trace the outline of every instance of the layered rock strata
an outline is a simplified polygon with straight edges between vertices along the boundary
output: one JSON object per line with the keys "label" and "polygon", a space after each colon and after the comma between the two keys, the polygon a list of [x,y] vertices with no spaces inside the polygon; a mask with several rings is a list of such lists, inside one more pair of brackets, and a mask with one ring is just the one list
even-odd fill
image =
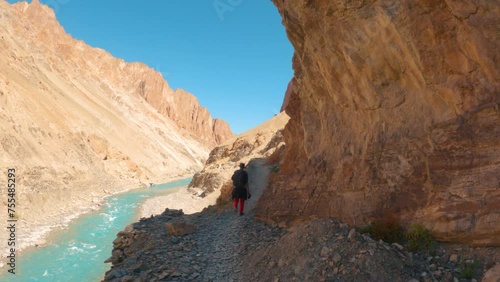
{"label": "layered rock strata", "polygon": [[302,0],[290,1],[274,0],[295,50],[293,61],[295,76],[285,99],[287,113],[292,118],[284,130],[286,147],[285,160],[278,176],[273,177],[256,211],[256,216],[266,221],[286,225],[313,217],[333,217],[355,225],[363,225],[376,218],[395,216],[403,225],[422,223],[439,239],[479,245],[500,245],[500,78],[499,49],[500,5],[491,1],[384,1]]}

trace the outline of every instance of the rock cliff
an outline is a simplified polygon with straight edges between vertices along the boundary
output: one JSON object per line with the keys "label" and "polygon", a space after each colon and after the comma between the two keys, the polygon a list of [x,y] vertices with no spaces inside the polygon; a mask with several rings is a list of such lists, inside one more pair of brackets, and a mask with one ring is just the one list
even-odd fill
{"label": "rock cliff", "polygon": [[[64,216],[74,216],[85,207],[98,204],[103,196],[114,192],[159,182],[193,173],[201,168],[211,148],[233,136],[225,121],[213,119],[205,108],[201,107],[194,96],[182,90],[173,91],[159,73],[140,63],[127,63],[98,48],[93,48],[67,34],[57,21],[53,11],[35,0],[30,4],[23,2],[12,5],[0,0],[0,168],[6,173],[6,167],[15,167],[17,171],[17,215],[20,220],[18,238],[23,245],[30,244],[35,232],[43,233],[48,230],[44,227],[57,225],[65,221]],[[6,177],[0,179],[2,195],[6,195]],[[2,231],[0,239],[5,242],[2,238],[8,234]],[[6,207],[6,199],[1,206]]]}
{"label": "rock cliff", "polygon": [[500,6],[497,1],[393,1],[297,0],[293,1],[273,0],[280,12],[289,38],[295,49],[293,61],[294,77],[285,99],[287,114],[292,118],[284,130],[286,148],[284,164],[278,175],[274,175],[256,211],[256,217],[271,222],[287,225],[313,217],[332,217],[360,226],[376,218],[395,216],[403,224],[422,223],[439,239],[479,245],[500,245],[500,71],[499,52]]}

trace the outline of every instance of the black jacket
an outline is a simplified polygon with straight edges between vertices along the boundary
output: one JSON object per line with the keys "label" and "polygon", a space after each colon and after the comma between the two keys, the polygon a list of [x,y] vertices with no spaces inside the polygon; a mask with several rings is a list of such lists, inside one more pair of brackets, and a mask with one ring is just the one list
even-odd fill
{"label": "black jacket", "polygon": [[[241,170],[236,170],[233,174],[232,178],[233,184],[239,182],[235,180],[237,177],[241,177],[241,182],[242,186],[237,186],[235,185],[233,190],[232,193],[232,198],[242,198],[246,200],[248,195],[247,194],[246,184],[248,183],[248,173],[244,170],[239,169]],[[238,174],[242,173],[241,174],[241,175]]]}

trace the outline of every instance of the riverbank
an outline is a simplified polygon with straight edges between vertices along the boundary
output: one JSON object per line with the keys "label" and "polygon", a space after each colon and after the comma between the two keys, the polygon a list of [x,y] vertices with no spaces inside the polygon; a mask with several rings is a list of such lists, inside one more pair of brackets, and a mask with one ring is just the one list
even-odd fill
{"label": "riverbank", "polygon": [[[133,189],[125,193],[121,193],[108,197],[99,209],[85,214],[71,221],[68,227],[56,228],[50,232],[46,240],[46,246],[39,248],[28,248],[16,259],[16,281],[95,281],[105,273],[106,267],[102,262],[109,256],[112,248],[109,243],[119,230],[137,220],[139,207],[143,201],[150,197],[172,193],[178,191],[180,186],[186,185],[191,179],[190,178],[156,186]],[[10,277],[6,272],[0,273],[0,280]]]}
{"label": "riverbank", "polygon": [[[113,187],[105,189],[94,187],[88,184],[89,189],[93,191],[92,194],[86,197],[79,197],[77,200],[78,205],[73,204],[70,208],[61,206],[50,216],[45,217],[43,221],[39,221],[35,224],[28,225],[26,221],[21,217],[17,223],[16,255],[21,256],[28,252],[34,251],[38,248],[45,247],[51,242],[50,238],[54,237],[58,233],[66,228],[76,219],[88,214],[101,208],[108,198],[135,190],[145,188],[145,186],[139,187],[134,187],[130,184],[121,186],[116,184]],[[172,182],[192,177],[192,173],[187,175],[160,180],[157,182],[165,183]],[[5,245],[6,249],[3,253],[0,263],[0,268],[5,267],[6,254],[9,254]],[[75,210],[74,206],[80,207]],[[119,188],[121,187],[129,187],[127,188]]]}
{"label": "riverbank", "polygon": [[140,217],[148,217],[162,214],[166,208],[172,209],[181,210],[186,214],[191,214],[201,212],[205,208],[215,203],[220,194],[220,190],[210,194],[205,197],[200,197],[199,194],[188,191],[187,186],[184,186],[174,193],[164,196],[154,197],[145,201],[141,206],[139,213]]}
{"label": "riverbank", "polygon": [[[164,196],[154,197],[145,201],[140,210],[140,217],[148,217],[162,214],[166,208],[178,210],[182,210],[184,214],[191,214],[199,212],[208,207],[216,204],[216,200],[221,194],[221,190],[218,189],[202,198],[200,195],[205,194],[203,189],[195,188],[190,188],[188,191],[187,186],[181,189],[177,192]],[[257,200],[261,197],[263,190],[267,183],[267,179],[269,174],[269,168],[265,166],[265,161],[261,159],[249,162],[248,170],[250,171],[252,176],[249,180],[250,190],[253,197],[245,202],[245,210],[249,211],[253,211],[257,203]],[[226,179],[230,179],[230,175],[226,175]]]}

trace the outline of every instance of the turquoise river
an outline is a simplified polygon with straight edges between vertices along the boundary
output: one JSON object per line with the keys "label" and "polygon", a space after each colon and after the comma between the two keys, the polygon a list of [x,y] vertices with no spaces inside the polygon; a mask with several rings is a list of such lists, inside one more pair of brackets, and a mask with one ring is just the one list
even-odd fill
{"label": "turquoise river", "polygon": [[175,190],[174,188],[187,185],[191,180],[190,178],[169,183],[146,188],[142,188],[131,190],[125,193],[114,195],[106,199],[105,203],[99,210],[88,213],[72,221],[68,227],[56,232],[50,236],[50,244],[46,246],[27,251],[20,256],[16,263],[16,275],[7,272],[8,266],[1,268],[0,281],[26,282],[33,281],[96,282],[103,278],[105,272],[110,268],[111,264],[104,264],[105,260],[110,257],[112,249],[112,243],[119,231],[123,230],[125,226],[138,220],[139,207],[147,198],[168,194]]}

